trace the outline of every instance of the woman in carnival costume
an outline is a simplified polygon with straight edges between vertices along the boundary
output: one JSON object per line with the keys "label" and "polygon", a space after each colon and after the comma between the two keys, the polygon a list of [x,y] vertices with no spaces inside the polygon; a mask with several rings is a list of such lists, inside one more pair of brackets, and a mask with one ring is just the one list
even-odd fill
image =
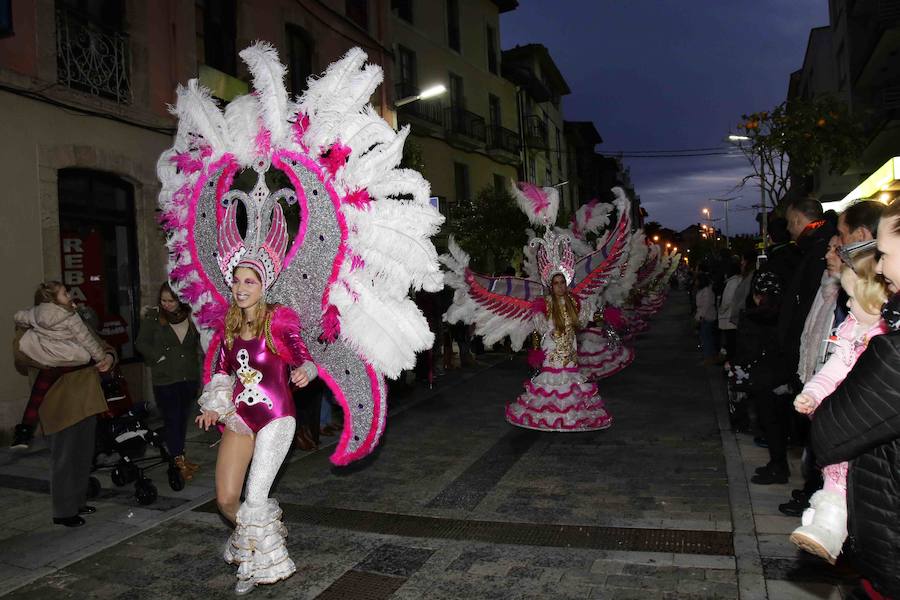
{"label": "woman in carnival costume", "polygon": [[538,347],[529,356],[530,365],[540,368],[540,373],[525,383],[525,392],[506,407],[506,420],[517,426],[548,431],[582,431],[608,428],[613,420],[604,407],[595,384],[586,382],[578,367],[576,333],[584,303],[603,289],[612,277],[617,276],[624,262],[631,234],[629,218],[621,218],[603,246],[576,261],[567,232],[560,233],[550,227],[555,220],[559,202],[557,190],[519,182],[512,190],[520,207],[534,224],[545,226],[544,237],[532,239],[539,278],[490,277],[474,273],[468,268],[469,256],[451,239],[449,244],[450,254],[441,258],[449,270],[446,282],[456,289],[453,303],[444,318],[450,323],[460,321],[476,324],[476,334],[484,336],[485,344],[490,345],[509,335],[513,349],[519,349],[532,331]]}
{"label": "woman in carnival costume", "polygon": [[565,240],[548,240],[545,236],[546,245],[541,245],[537,256],[543,280],[551,292],[534,306],[538,309],[533,316],[536,346],[529,354],[529,364],[540,367],[540,372],[525,383],[525,391],[506,407],[506,420],[511,424],[526,428],[548,431],[584,431],[609,428],[613,420],[606,410],[595,384],[587,381],[582,374],[578,364],[576,332],[579,327],[579,303],[568,287],[573,275],[574,257]]}
{"label": "woman in carnival costume", "polygon": [[[224,550],[225,561],[238,565],[236,594],[289,577],[297,569],[288,555],[280,507],[268,493],[293,440],[296,413],[289,386],[305,386],[312,378],[321,377],[343,408],[346,423],[331,462],[341,466],[370,454],[384,430],[387,409],[385,379],[413,366],[416,352],[430,348],[434,339],[425,319],[407,295],[409,289],[437,292],[444,284],[431,239],[444,219],[428,204],[429,186],[418,172],[398,168],[408,127],[396,132],[366,103],[383,76],[379,67],[365,64],[366,54],[356,47],[310,84],[302,97],[292,102],[283,85],[285,70],[271,45],[260,42],[239,53],[253,75],[254,93],[234,99],[223,114],[195,79],[178,91],[176,144],[159,158],[161,220],[171,257],[169,275],[173,290],[191,304],[202,332],[214,331],[207,354],[199,426],[217,425],[223,433],[216,466],[216,492],[220,512],[236,526]],[[241,171],[256,175],[250,193],[232,187],[234,176]],[[287,179],[291,186],[270,192],[267,182]],[[299,212],[297,220],[285,218],[286,209]],[[238,226],[241,205],[246,226]],[[245,501],[239,500],[246,476]]]}

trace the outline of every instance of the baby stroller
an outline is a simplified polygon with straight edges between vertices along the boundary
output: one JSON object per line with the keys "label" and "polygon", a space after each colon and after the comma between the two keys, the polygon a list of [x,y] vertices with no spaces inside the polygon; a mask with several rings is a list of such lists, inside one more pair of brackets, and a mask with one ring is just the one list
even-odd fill
{"label": "baby stroller", "polygon": [[737,432],[746,432],[750,430],[749,402],[750,404],[749,390],[750,368],[754,365],[732,365],[727,371],[727,388],[729,415],[729,420],[732,431]]}
{"label": "baby stroller", "polygon": [[[184,487],[184,481],[172,457],[168,453],[158,432],[149,428],[146,423],[147,409],[134,407],[124,379],[116,373],[113,385],[118,387],[121,393],[107,394],[107,411],[99,414],[92,471],[109,471],[113,483],[119,487],[134,482],[134,496],[140,505],[149,505],[156,501],[158,494],[156,486],[146,474],[149,470],[162,466],[166,467],[169,486],[174,491],[181,491]],[[98,496],[101,486],[97,477],[90,477],[89,497]],[[148,446],[155,450],[147,456]]]}

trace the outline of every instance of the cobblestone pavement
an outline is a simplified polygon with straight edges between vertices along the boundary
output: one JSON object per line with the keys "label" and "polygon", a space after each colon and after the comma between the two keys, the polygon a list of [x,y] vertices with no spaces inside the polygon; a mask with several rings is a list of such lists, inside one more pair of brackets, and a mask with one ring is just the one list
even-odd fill
{"label": "cobblestone pavement", "polygon": [[[755,489],[746,480],[762,456],[747,438],[727,431],[719,373],[699,366],[685,298],[676,292],[637,344],[637,359],[631,367],[601,384],[601,392],[616,421],[612,428],[603,432],[550,434],[512,428],[503,421],[503,402],[519,392],[527,372],[521,360],[485,354],[478,367],[444,377],[434,391],[420,389],[389,421],[385,438],[376,455],[350,468],[336,469],[327,462],[328,449],[295,458],[284,470],[273,493],[285,509],[290,551],[299,571],[290,580],[255,590],[253,596],[276,598],[418,599],[669,598],[837,598],[852,575],[806,558],[792,548],[785,534],[797,524],[773,510],[791,488]],[[167,492],[156,507],[137,508],[125,491],[107,491],[89,525],[76,531],[50,527],[39,452],[0,465],[0,520],[5,524],[0,553],[0,579],[9,598],[231,598],[235,571],[219,558],[228,531],[211,506],[211,437],[196,434],[191,448],[206,468],[183,493]]]}

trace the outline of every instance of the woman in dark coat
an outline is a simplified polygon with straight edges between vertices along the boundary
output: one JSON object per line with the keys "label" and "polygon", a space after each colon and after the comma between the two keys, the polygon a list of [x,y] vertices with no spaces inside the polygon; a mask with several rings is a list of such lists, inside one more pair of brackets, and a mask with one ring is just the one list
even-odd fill
{"label": "woman in dark coat", "polygon": [[199,334],[190,317],[190,307],[178,300],[168,283],[164,283],[160,288],[157,307],[148,311],[143,320],[136,342],[137,348],[151,369],[155,401],[164,419],[166,445],[184,479],[191,480],[199,466],[186,460],[185,451],[186,427],[191,414],[195,412],[201,374],[202,354]]}
{"label": "woman in dark coat", "polygon": [[882,311],[890,332],[873,339],[841,386],[821,404],[812,422],[811,440],[818,462],[823,465],[849,461],[847,500],[848,506],[848,536],[843,550],[863,578],[863,586],[871,598],[900,598],[900,293],[900,201],[885,210],[878,227],[877,246],[880,257],[877,269],[893,294]]}

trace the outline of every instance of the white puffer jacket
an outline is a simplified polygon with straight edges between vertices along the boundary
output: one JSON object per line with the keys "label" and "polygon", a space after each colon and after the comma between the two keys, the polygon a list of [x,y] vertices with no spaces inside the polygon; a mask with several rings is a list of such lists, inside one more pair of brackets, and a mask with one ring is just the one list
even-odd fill
{"label": "white puffer jacket", "polygon": [[54,303],[43,303],[37,306],[17,312],[14,317],[16,326],[27,328],[19,343],[19,349],[28,357],[38,363],[50,367],[80,366],[87,363],[92,359],[97,362],[102,361],[106,353],[100,342],[85,324],[78,314]]}

